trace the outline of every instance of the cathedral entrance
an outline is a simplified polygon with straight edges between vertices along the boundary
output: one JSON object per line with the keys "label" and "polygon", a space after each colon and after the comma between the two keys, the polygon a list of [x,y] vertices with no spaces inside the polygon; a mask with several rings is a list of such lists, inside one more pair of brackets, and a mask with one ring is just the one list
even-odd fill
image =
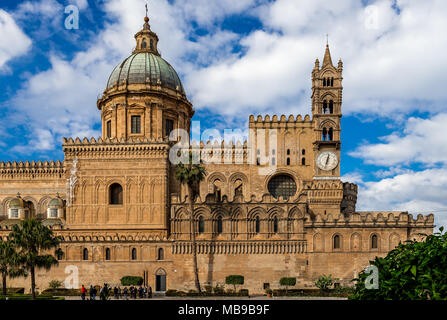
{"label": "cathedral entrance", "polygon": [[164,269],[160,268],[156,271],[155,276],[155,291],[159,292],[163,292],[166,291],[166,272]]}

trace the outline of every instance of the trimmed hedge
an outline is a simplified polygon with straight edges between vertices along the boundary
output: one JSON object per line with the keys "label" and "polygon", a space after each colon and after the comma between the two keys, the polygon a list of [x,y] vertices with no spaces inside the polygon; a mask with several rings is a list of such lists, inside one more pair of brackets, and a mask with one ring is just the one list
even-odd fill
{"label": "trimmed hedge", "polygon": [[140,276],[125,276],[121,278],[121,283],[123,286],[138,285],[138,286],[143,284],[143,278]]}
{"label": "trimmed hedge", "polygon": [[81,289],[73,289],[60,288],[56,289],[47,289],[42,292],[42,294],[48,295],[59,296],[80,296],[81,294]]}
{"label": "trimmed hedge", "polygon": [[288,296],[311,297],[319,297],[323,296],[328,297],[348,297],[352,295],[354,291],[354,288],[346,287],[342,287],[335,289],[330,289],[326,292],[324,292],[319,289],[291,289],[287,290],[283,289],[276,289],[272,290],[273,296]]}
{"label": "trimmed hedge", "polygon": [[223,291],[218,293],[214,293],[203,291],[200,295],[197,291],[193,290],[189,290],[188,292],[180,291],[172,289],[170,289],[166,291],[165,295],[168,296],[186,297],[213,296],[249,296],[249,290],[247,289],[242,289],[238,291],[240,292],[236,292],[232,290]]}
{"label": "trimmed hedge", "polygon": [[244,283],[244,276],[240,275],[229,275],[231,276],[227,276],[225,282],[227,283],[225,284],[236,285],[243,285]]}
{"label": "trimmed hedge", "polygon": [[294,277],[284,277],[280,279],[280,285],[285,286],[295,286],[296,284],[296,278]]}
{"label": "trimmed hedge", "polygon": [[[7,300],[5,299],[12,300],[32,300],[32,295],[30,294],[12,294],[14,295],[10,295],[4,296],[5,295],[0,295],[0,300]],[[55,297],[51,295],[45,295],[47,294],[43,295],[36,295],[35,298],[37,300],[66,300],[62,297]]]}
{"label": "trimmed hedge", "polygon": [[7,292],[8,296],[10,294],[24,294],[24,288],[7,288]]}

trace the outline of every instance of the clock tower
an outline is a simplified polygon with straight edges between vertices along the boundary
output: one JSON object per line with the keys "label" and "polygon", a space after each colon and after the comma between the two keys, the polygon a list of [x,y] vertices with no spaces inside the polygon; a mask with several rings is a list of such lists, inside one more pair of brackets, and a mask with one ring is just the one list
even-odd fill
{"label": "clock tower", "polygon": [[343,62],[339,60],[337,68],[333,65],[330,52],[329,45],[327,45],[322,66],[320,68],[320,63],[317,58],[312,74],[312,107],[314,138],[313,148],[315,161],[314,172],[314,180],[338,180],[340,176],[340,124],[342,115],[341,111],[342,101],[342,80]]}

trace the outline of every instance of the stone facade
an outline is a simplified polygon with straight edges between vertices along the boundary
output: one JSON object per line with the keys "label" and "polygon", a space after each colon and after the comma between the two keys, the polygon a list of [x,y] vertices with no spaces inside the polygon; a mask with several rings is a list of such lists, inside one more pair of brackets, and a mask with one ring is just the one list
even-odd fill
{"label": "stone facade", "polygon": [[[57,268],[37,273],[37,287],[46,288],[50,280],[65,280],[67,267],[76,266],[79,272],[79,284],[117,284],[124,275],[141,275],[156,291],[193,288],[192,258],[186,189],[177,182],[169,155],[178,138],[171,141],[167,138],[173,128],[189,131],[194,111],[174,70],[157,52],[158,37],[151,30],[146,16],[144,27],[136,36],[137,45],[133,54],[115,69],[97,105],[102,118],[102,137],[95,139],[63,138],[64,162],[0,162],[0,237],[5,241],[13,224],[24,218],[36,216],[63,238],[62,249],[64,253]],[[284,276],[297,277],[297,287],[310,287],[319,275],[331,274],[346,285],[376,256],[383,256],[400,242],[410,239],[422,239],[421,233],[432,234],[434,215],[414,217],[406,212],[357,212],[355,208],[357,197],[357,185],[340,181],[340,120],[342,116],[342,61],[334,66],[327,46],[322,66],[316,60],[312,75],[312,116],[249,116],[250,140],[243,143],[199,143],[191,146],[206,158],[207,177],[200,185],[199,195],[194,204],[199,270],[202,284],[222,284],[229,274],[245,275],[245,287],[254,292],[262,292],[267,284],[273,288],[279,287],[279,279]],[[12,279],[9,284],[29,287],[28,280]]]}

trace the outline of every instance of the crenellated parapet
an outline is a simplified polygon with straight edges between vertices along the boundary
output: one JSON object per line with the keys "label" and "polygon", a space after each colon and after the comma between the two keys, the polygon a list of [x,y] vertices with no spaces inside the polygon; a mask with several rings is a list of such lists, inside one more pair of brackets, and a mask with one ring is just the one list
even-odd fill
{"label": "crenellated parapet", "polygon": [[312,119],[309,115],[305,115],[304,118],[300,115],[295,116],[291,115],[288,116],[282,115],[278,118],[278,116],[274,114],[271,118],[270,115],[265,115],[264,118],[259,114],[256,118],[254,115],[250,115],[249,120],[249,128],[265,127],[272,128],[295,127],[302,127],[306,125],[310,125],[312,123]]}
{"label": "crenellated parapet", "polygon": [[401,227],[406,228],[411,227],[416,228],[418,227],[432,229],[434,226],[434,215],[432,214],[426,215],[418,214],[415,220],[412,215],[407,212],[400,212],[396,211],[390,212],[370,211],[372,212],[356,212],[348,216],[341,214],[336,215],[328,214],[327,215],[317,214],[312,218],[308,217],[305,222],[305,227],[359,227],[363,228],[368,227]]}
{"label": "crenellated parapet", "polygon": [[9,162],[0,162],[0,179],[19,179],[24,178],[28,179],[47,178],[54,178],[59,179],[64,173],[64,166],[63,162],[59,161],[41,161]]}
{"label": "crenellated parapet", "polygon": [[343,197],[343,183],[339,180],[331,180],[327,181],[321,180],[314,180],[306,186],[307,195],[308,193],[309,204],[338,204]]}
{"label": "crenellated parapet", "polygon": [[168,150],[169,152],[170,143],[168,139],[149,139],[146,137],[132,137],[128,139],[108,138],[103,139],[101,137],[97,139],[93,138],[85,138],[81,140],[80,138],[68,138],[63,137],[63,150],[66,156],[70,158],[75,157],[93,158],[107,156],[120,156],[124,158],[129,157],[131,158],[148,156],[167,156]]}

